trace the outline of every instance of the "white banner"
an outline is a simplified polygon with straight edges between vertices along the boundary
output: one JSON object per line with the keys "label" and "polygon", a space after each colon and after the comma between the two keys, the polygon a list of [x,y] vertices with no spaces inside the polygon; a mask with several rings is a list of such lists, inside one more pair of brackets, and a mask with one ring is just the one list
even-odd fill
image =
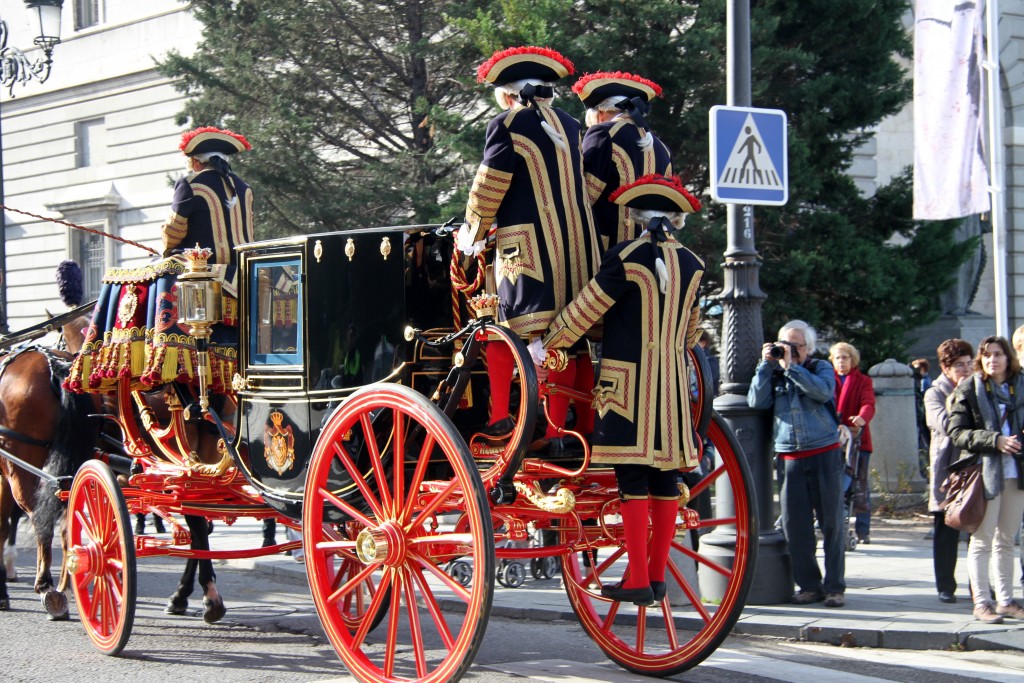
{"label": "white banner", "polygon": [[990,207],[983,141],[984,103],[981,70],[983,54],[982,31],[984,0],[967,0],[955,3],[951,0],[917,0],[915,14],[914,53],[914,188],[913,217],[918,220],[939,220],[956,218],[988,211]]}

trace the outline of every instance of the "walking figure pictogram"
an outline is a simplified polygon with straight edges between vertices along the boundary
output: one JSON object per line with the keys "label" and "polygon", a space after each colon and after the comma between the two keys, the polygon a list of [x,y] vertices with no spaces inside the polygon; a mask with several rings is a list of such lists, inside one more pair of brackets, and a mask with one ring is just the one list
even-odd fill
{"label": "walking figure pictogram", "polygon": [[[741,146],[747,152],[740,171],[739,182],[744,182],[747,178],[747,168],[748,164],[752,166],[753,175],[759,183],[762,179],[762,173],[759,169],[756,161],[755,154],[760,154],[763,148],[756,136],[752,134],[752,128],[749,126],[745,126],[744,131],[747,135]],[[756,145],[756,153],[754,148]]]}

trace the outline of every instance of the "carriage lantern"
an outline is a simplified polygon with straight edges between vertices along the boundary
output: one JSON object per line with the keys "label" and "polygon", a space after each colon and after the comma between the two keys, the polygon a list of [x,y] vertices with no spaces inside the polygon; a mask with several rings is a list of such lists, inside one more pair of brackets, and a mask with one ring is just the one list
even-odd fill
{"label": "carriage lantern", "polygon": [[198,243],[194,248],[185,250],[184,255],[188,262],[188,270],[178,277],[180,324],[189,325],[189,334],[195,338],[199,364],[198,371],[200,396],[199,400],[201,408],[205,412],[209,405],[207,389],[208,384],[207,369],[207,344],[213,325],[221,321],[222,313],[222,302],[221,283],[208,264],[208,260],[212,255],[212,249],[199,247]]}
{"label": "carriage lantern", "polygon": [[179,292],[179,309],[181,316],[179,323],[190,325],[189,334],[198,338],[209,338],[211,325],[221,321],[221,306],[222,302],[221,283],[208,264],[208,260],[212,255],[212,250],[208,248],[201,248],[197,243],[196,247],[184,251],[189,269],[178,278]]}

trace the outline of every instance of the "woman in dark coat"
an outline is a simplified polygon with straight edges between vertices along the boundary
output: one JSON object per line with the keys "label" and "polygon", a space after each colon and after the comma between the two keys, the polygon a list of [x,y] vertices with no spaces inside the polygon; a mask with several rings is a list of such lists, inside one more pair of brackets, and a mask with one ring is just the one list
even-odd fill
{"label": "woman in dark coat", "polygon": [[[975,605],[973,614],[977,620],[987,623],[1001,623],[1006,616],[1024,620],[1024,605],[1013,599],[1014,559],[1014,539],[1024,513],[1024,481],[1021,434],[1024,423],[1024,375],[1009,342],[1004,337],[990,336],[980,342],[974,364],[975,375],[959,384],[951,397],[949,407],[949,433],[954,446],[980,458],[987,506],[981,525],[972,535],[968,550],[968,565]],[[996,605],[990,601],[990,588],[995,590]]]}

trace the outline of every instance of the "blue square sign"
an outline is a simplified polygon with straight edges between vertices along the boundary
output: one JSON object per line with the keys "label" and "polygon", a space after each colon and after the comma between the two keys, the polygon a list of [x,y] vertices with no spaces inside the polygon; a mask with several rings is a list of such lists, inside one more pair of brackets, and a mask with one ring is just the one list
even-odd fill
{"label": "blue square sign", "polygon": [[710,148],[711,192],[713,199],[719,202],[758,205],[784,205],[788,199],[787,116],[782,110],[724,106],[719,105],[710,109]]}

